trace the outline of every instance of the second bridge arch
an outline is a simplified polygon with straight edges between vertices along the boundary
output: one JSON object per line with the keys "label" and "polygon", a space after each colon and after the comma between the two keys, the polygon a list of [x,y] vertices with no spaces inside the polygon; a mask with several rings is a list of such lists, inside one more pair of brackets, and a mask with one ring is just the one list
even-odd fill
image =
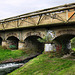
{"label": "second bridge arch", "polygon": [[30,36],[28,36],[24,41],[25,45],[25,49],[28,53],[30,51],[31,52],[42,53],[44,49],[44,44],[39,42],[38,39],[38,38],[42,38],[41,37],[34,35]]}

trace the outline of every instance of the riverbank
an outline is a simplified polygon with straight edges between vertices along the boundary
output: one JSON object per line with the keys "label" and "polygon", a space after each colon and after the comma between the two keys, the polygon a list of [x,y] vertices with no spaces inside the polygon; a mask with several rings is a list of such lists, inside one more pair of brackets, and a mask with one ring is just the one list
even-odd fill
{"label": "riverbank", "polygon": [[[0,63],[4,63],[15,62],[21,62],[28,59],[31,59],[31,60],[25,64],[20,68],[16,70],[9,74],[7,75],[18,75],[16,74],[21,75],[74,75],[75,73],[75,60],[73,60],[73,58],[69,57],[71,58],[65,58],[67,59],[63,58],[53,57],[54,56],[52,53],[52,57],[50,53],[44,53],[40,55],[38,57],[37,55],[39,54],[33,53],[25,53],[25,51],[21,50],[13,50],[3,49],[1,46],[0,48]],[[32,59],[30,58],[36,57],[34,56],[37,56],[37,57],[36,58]]]}
{"label": "riverbank", "polygon": [[25,53],[25,51],[21,50],[13,50],[5,49],[0,46],[0,64],[5,63],[17,62],[21,62],[25,60],[29,59],[36,56],[37,55],[39,54],[37,53]]}
{"label": "riverbank", "polygon": [[51,58],[49,53],[45,54],[44,53],[40,55],[35,58],[30,60],[30,61],[20,68],[16,70],[9,74],[7,75],[75,75],[75,61],[73,60],[68,59],[66,58],[67,59],[57,58],[58,57]]}

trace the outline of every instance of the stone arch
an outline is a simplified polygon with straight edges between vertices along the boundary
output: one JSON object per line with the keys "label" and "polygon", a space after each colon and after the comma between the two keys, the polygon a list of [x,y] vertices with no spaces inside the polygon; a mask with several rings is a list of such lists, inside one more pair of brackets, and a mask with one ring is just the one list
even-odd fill
{"label": "stone arch", "polygon": [[60,35],[55,37],[53,41],[55,41],[56,45],[56,50],[60,51],[58,50],[64,50],[65,53],[69,53],[71,49],[71,44],[70,40],[75,37],[75,34],[71,33],[67,33],[69,32],[61,34]]}
{"label": "stone arch", "polygon": [[38,41],[38,37],[39,38],[43,39],[39,36],[35,35],[30,35],[32,36],[28,36],[28,37],[24,39],[25,45],[25,50],[29,51],[33,53],[42,53],[44,49],[44,44]]}
{"label": "stone arch", "polygon": [[75,35],[75,30],[73,29],[62,29],[64,30],[60,29],[62,30],[55,31],[55,38],[54,39],[60,36],[68,34],[69,35]]}
{"label": "stone arch", "polygon": [[9,39],[8,38],[13,36],[20,40],[17,33],[7,33],[5,36],[5,40]]}
{"label": "stone arch", "polygon": [[12,49],[18,49],[18,45],[19,39],[18,38],[14,36],[11,36],[7,38],[7,48]]}
{"label": "stone arch", "polygon": [[24,37],[23,36],[23,40],[30,36],[38,36],[42,38],[46,35],[41,33],[43,32],[35,32],[31,31],[31,32],[26,33]]}

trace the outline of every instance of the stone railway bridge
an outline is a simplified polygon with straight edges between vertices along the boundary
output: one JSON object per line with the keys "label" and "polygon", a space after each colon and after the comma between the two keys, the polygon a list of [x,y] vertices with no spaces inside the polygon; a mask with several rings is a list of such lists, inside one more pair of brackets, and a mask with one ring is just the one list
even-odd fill
{"label": "stone railway bridge", "polygon": [[8,18],[1,20],[0,21],[0,45],[3,45],[1,46],[6,47],[12,49],[19,49],[32,50],[36,50],[36,52],[42,52],[44,49],[44,44],[39,42],[37,39],[40,38],[44,38],[47,34],[51,36],[52,35],[53,35],[53,39],[57,44],[58,42],[57,49],[63,48],[64,43],[66,48],[70,48],[68,47],[70,43],[69,43],[72,38],[75,37],[75,3],[70,3],[72,4],[63,5],[51,8],[41,10],[29,13],[16,16]]}

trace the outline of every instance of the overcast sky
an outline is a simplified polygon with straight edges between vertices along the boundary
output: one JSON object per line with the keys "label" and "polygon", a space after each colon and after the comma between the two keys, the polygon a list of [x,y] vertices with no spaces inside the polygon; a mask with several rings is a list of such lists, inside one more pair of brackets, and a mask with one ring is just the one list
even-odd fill
{"label": "overcast sky", "polygon": [[75,0],[0,0],[0,19],[4,19],[10,17],[19,15],[24,14],[30,12],[32,12],[38,10],[52,7],[65,4],[71,3],[75,3]]}

